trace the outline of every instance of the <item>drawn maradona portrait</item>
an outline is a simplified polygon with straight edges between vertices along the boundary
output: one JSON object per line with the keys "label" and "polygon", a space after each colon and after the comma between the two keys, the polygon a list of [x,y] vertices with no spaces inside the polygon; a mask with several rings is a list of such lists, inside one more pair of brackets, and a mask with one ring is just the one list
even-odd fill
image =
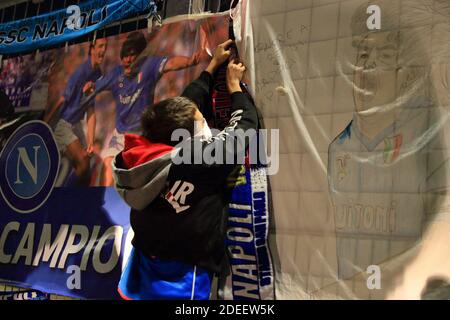
{"label": "drawn maradona portrait", "polygon": [[[336,234],[338,269],[338,279],[347,279],[367,269],[371,265],[382,265],[397,260],[403,267],[424,259],[427,235],[441,239],[432,245],[438,250],[447,245],[447,265],[450,259],[449,242],[443,243],[442,228],[450,230],[450,187],[448,137],[443,134],[448,126],[450,93],[447,71],[450,60],[450,1],[412,0],[397,1],[389,0],[374,0],[363,3],[354,13],[351,21],[352,43],[358,53],[353,67],[353,76],[346,76],[353,89],[354,110],[353,119],[329,146],[328,179],[333,208]],[[381,30],[368,30],[366,9],[369,5],[378,5],[381,10]],[[408,254],[408,259],[398,259]],[[426,281],[425,276],[420,285]]]}

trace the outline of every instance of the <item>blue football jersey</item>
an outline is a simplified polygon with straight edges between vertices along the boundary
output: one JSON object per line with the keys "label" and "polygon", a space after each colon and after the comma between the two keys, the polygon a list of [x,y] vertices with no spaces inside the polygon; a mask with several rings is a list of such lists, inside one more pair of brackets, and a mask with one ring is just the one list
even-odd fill
{"label": "blue football jersey", "polygon": [[90,57],[86,62],[79,66],[77,70],[73,73],[68,82],[64,91],[63,96],[65,100],[64,104],[60,113],[60,117],[71,124],[75,124],[83,119],[87,108],[91,105],[87,104],[81,104],[83,96],[82,90],[85,84],[89,81],[97,81],[102,75],[100,68],[93,69]]}
{"label": "blue football jersey", "polygon": [[153,104],[155,87],[162,73],[163,67],[168,58],[164,57],[147,57],[142,63],[138,74],[131,77],[125,77],[123,66],[117,66],[105,76],[96,81],[96,94],[104,90],[111,91],[116,103],[116,128],[119,133],[130,132],[136,132],[140,130],[140,118],[145,108]]}

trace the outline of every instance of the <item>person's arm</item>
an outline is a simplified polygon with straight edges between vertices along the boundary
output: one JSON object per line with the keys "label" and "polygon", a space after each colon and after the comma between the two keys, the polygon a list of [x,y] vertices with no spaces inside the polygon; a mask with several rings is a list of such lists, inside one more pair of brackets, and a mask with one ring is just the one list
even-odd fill
{"label": "person's arm", "polygon": [[202,58],[202,56],[205,56],[206,34],[202,28],[200,31],[200,48],[190,57],[177,56],[169,58],[165,64],[162,70],[162,74],[172,71],[176,71],[190,67],[198,64]]}
{"label": "person's arm", "polygon": [[162,71],[163,74],[168,72],[181,70],[192,66],[198,64],[199,60],[199,53],[195,53],[192,57],[177,56],[169,58],[168,59],[163,68]]}
{"label": "person's arm", "polygon": [[89,155],[93,153],[94,144],[95,138],[96,118],[95,110],[94,106],[92,106],[88,108],[87,113],[87,148],[86,150]]}
{"label": "person's arm", "polygon": [[[256,108],[250,100],[242,91],[240,84],[245,68],[242,64],[236,64],[230,61],[227,71],[227,86],[231,96],[232,108],[231,118],[226,128],[217,135],[207,140],[202,140],[201,143],[196,142],[197,138],[186,141],[177,146],[176,155],[172,158],[175,165],[179,165],[179,172],[192,172],[193,179],[203,179],[205,175],[210,177],[214,177],[214,181],[220,185],[236,166],[244,163],[245,153],[250,141],[255,138],[258,127],[258,118]],[[201,163],[198,163],[197,156],[202,155]]]}
{"label": "person's arm", "polygon": [[65,100],[65,99],[62,95],[58,100],[56,104],[51,108],[49,112],[45,114],[43,121],[47,123],[49,123],[54,116],[55,114],[61,107],[64,104]]}
{"label": "person's arm", "polygon": [[96,95],[103,91],[111,90],[111,87],[113,82],[117,76],[118,72],[118,68],[111,70],[107,75],[103,76],[94,82],[90,81],[86,82],[82,89],[83,93],[83,97],[80,103],[80,106],[83,107],[87,106],[89,104],[93,104],[93,100],[95,99]]}
{"label": "person's arm", "polygon": [[[214,138],[212,143],[219,142],[219,146],[223,146],[223,152],[225,155],[225,159],[229,159],[228,156],[235,159],[236,163],[228,163],[228,169],[234,168],[236,164],[242,164],[245,156],[245,151],[248,147],[251,140],[255,138],[259,123],[257,111],[256,107],[253,103],[243,92],[240,84],[246,68],[241,62],[237,64],[232,61],[228,64],[227,75],[227,87],[231,97],[232,109],[231,118],[227,127]],[[214,146],[216,149],[218,146]]]}
{"label": "person's arm", "polygon": [[231,54],[229,47],[233,42],[232,40],[228,40],[218,46],[210,63],[206,69],[200,75],[197,79],[192,82],[186,87],[181,95],[190,99],[195,102],[200,111],[206,116],[210,114],[211,112],[210,108],[212,91],[214,82],[213,76],[218,67],[227,61]]}

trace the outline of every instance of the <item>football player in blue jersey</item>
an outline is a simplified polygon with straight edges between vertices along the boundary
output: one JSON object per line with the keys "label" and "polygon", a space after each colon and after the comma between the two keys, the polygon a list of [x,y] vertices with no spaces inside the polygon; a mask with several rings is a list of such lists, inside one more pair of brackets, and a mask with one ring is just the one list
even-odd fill
{"label": "football player in blue jersey", "polygon": [[[49,122],[60,109],[60,118],[54,131],[56,141],[60,152],[69,158],[73,165],[77,178],[77,182],[82,185],[87,185],[89,182],[89,156],[93,151],[95,136],[96,117],[93,103],[86,104],[82,104],[83,93],[83,89],[87,82],[98,80],[102,75],[100,66],[103,62],[107,48],[107,39],[98,39],[91,43],[88,59],[82,64],[77,69],[71,76],[62,95],[57,102],[44,117],[44,121]],[[84,118],[87,112],[87,141],[86,141],[81,122]]]}
{"label": "football player in blue jersey", "polygon": [[120,152],[124,146],[124,133],[139,133],[141,128],[140,119],[145,108],[153,104],[155,88],[158,81],[163,74],[172,71],[180,70],[198,64],[201,52],[201,49],[191,57],[178,56],[170,57],[149,56],[138,59],[147,46],[147,40],[142,32],[136,31],[129,34],[123,44],[120,53],[121,64],[116,67],[103,77],[94,82],[88,83],[84,89],[87,92],[92,92],[91,97],[103,91],[110,91],[116,103],[116,127],[114,131],[107,150],[103,155],[104,159],[102,185],[110,187],[113,183],[111,162],[114,156]]}

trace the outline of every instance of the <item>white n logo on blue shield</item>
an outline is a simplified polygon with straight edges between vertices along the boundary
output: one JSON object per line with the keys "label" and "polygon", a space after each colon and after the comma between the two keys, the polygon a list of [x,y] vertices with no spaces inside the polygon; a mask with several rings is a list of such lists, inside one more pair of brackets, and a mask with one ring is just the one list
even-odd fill
{"label": "white n logo on blue shield", "polygon": [[25,199],[30,199],[40,192],[44,186],[49,174],[51,163],[50,155],[44,140],[39,134],[33,133],[27,133],[17,139],[11,152],[8,154],[5,172],[8,184],[11,190],[18,198]]}
{"label": "white n logo on blue shield", "polygon": [[21,213],[27,213],[35,211],[45,203],[52,191],[58,174],[60,158],[59,152],[51,129],[45,122],[34,120],[25,123],[15,130],[6,143],[0,155],[0,191],[5,201],[12,210]]}
{"label": "white n logo on blue shield", "polygon": [[34,152],[34,165],[32,164],[27,152],[25,148],[21,147],[17,148],[19,155],[17,162],[17,178],[15,182],[13,183],[17,184],[21,184],[23,183],[20,178],[20,161],[21,161],[27,170],[29,175],[30,175],[35,185],[36,183],[37,185],[37,176],[38,170],[37,172],[38,167],[37,160],[38,151],[40,148],[40,146],[33,146]]}

